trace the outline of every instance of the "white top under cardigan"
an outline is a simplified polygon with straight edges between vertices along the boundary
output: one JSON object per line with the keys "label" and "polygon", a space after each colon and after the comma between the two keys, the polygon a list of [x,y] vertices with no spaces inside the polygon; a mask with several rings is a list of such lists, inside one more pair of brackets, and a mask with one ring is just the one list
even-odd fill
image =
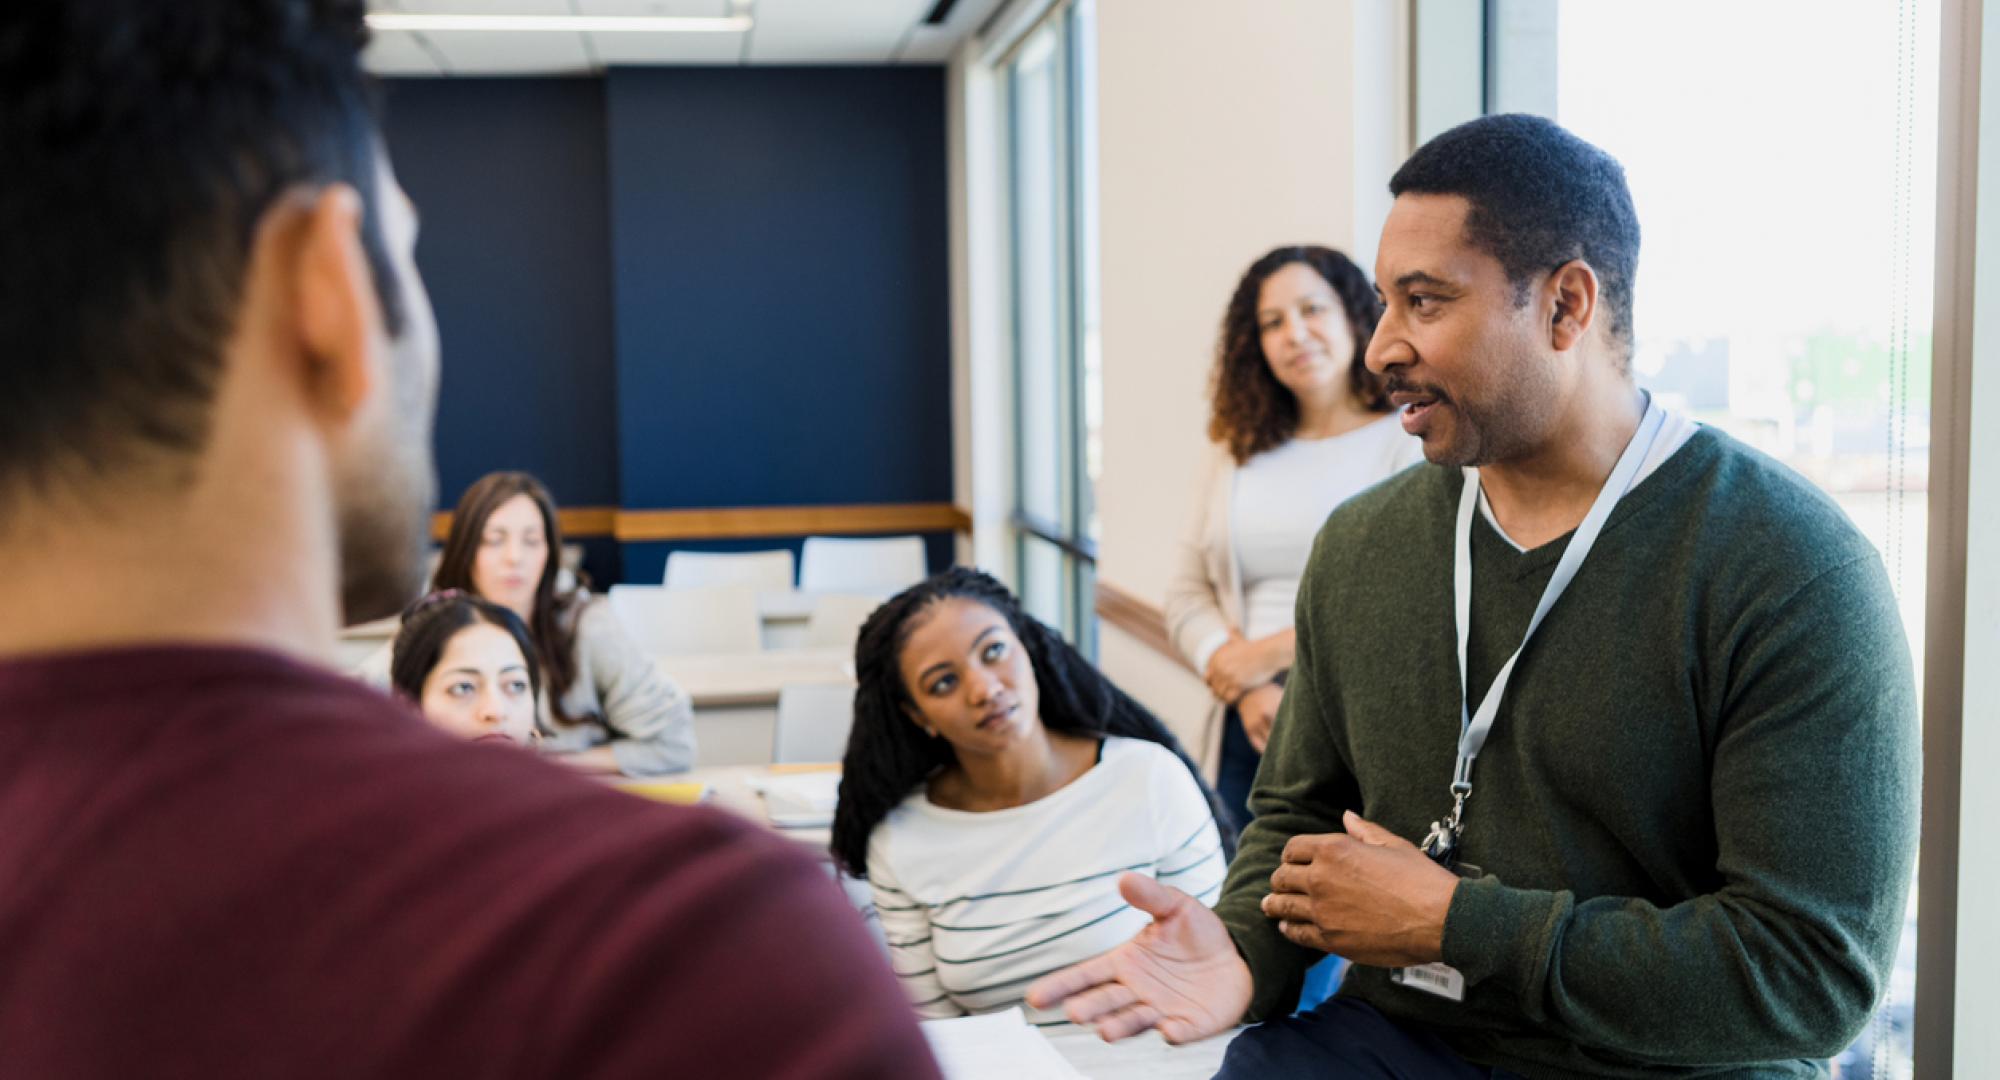
{"label": "white top under cardigan", "polygon": [[[922,787],[891,811],[869,836],[867,874],[894,969],[918,1012],[927,1019],[999,1010],[1019,1004],[1033,980],[1122,944],[1151,923],[1150,916],[1127,905],[1116,889],[1117,878],[1125,871],[1145,873],[1213,906],[1227,869],[1216,824],[1192,773],[1175,754],[1150,741],[1115,737],[1104,739],[1097,764],[1069,784],[1032,804],[989,812],[956,811],[934,805]],[[1034,1022],[1060,1021],[1062,1015],[1030,1013]]]}
{"label": "white top under cardigan", "polygon": [[[1291,440],[1239,467],[1225,445],[1213,444],[1190,527],[1182,541],[1174,575],[1168,584],[1164,608],[1168,632],[1177,650],[1199,674],[1233,628],[1251,638],[1264,636],[1292,626],[1292,601],[1313,540],[1329,513],[1348,498],[1423,460],[1422,441],[1402,431],[1399,410],[1341,435],[1319,440]],[[1218,701],[1210,711],[1200,732],[1184,738],[1212,779],[1219,761],[1224,706]],[[1256,629],[1250,627],[1250,590],[1258,589]]]}
{"label": "white top under cardigan", "polygon": [[[542,672],[543,687],[536,714],[544,753],[568,753],[608,744],[624,776],[645,777],[688,770],[695,764],[696,751],[691,700],[628,635],[604,598],[578,589],[563,616],[575,627],[572,657],[576,677],[561,700],[565,713],[580,720],[572,725],[555,721],[548,699],[548,672]],[[369,683],[387,690],[394,639],[363,662],[356,674]]]}
{"label": "white top under cardigan", "polygon": [[[1335,508],[1360,492],[1422,458],[1422,441],[1402,431],[1399,414],[1392,413],[1348,432],[1321,439],[1296,438],[1256,456],[1238,470],[1231,498],[1231,528],[1244,596],[1242,634],[1256,640],[1292,627],[1299,580],[1318,530]],[[1201,644],[1192,660],[1200,670],[1227,639],[1226,631]]]}

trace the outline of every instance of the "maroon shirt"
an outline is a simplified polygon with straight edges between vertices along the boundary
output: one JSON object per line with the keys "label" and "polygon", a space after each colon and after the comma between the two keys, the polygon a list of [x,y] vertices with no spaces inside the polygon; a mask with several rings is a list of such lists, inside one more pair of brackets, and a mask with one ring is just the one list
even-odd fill
{"label": "maroon shirt", "polygon": [[466,745],[429,729],[413,712],[358,684],[268,653],[187,647],[109,651],[0,663],[0,1072],[11,1077],[878,1077],[936,1077],[936,1069],[885,959],[821,867],[781,839],[721,812],[647,804],[503,744]]}

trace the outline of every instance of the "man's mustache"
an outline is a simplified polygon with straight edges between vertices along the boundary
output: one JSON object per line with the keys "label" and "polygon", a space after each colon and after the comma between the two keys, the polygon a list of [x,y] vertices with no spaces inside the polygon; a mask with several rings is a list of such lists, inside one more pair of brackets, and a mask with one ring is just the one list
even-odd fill
{"label": "man's mustache", "polygon": [[1397,372],[1393,371],[1385,377],[1385,394],[1411,393],[1433,397],[1440,401],[1450,401],[1450,396],[1435,384],[1418,383]]}

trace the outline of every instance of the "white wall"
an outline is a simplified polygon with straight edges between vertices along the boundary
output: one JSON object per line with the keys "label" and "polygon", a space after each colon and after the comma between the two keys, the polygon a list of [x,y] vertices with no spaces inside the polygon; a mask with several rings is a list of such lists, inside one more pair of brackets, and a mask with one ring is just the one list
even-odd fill
{"label": "white wall", "polygon": [[[1150,604],[1160,604],[1179,539],[1193,510],[1193,486],[1206,447],[1206,386],[1221,314],[1240,272],[1259,255],[1280,243],[1317,242],[1354,252],[1368,266],[1388,199],[1378,194],[1403,152],[1401,5],[1387,0],[1271,0],[1223,5],[1207,0],[1097,0],[1097,39],[1104,391],[1104,470],[1097,494],[1102,526],[1099,578]],[[1108,625],[1102,629],[1102,662],[1111,675],[1155,709],[1179,721],[1206,699],[1193,677],[1133,658],[1138,645]]]}

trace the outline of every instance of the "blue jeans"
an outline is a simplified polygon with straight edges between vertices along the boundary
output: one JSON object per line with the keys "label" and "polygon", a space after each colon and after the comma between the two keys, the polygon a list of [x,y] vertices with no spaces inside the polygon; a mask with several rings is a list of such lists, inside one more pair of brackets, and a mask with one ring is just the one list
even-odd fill
{"label": "blue jeans", "polygon": [[1465,1061],[1435,1035],[1399,1026],[1367,1004],[1351,998],[1332,998],[1313,1010],[1249,1027],[1231,1042],[1215,1080],[1267,1080],[1290,1077],[1335,1077],[1377,1080],[1515,1080],[1516,1074]]}

